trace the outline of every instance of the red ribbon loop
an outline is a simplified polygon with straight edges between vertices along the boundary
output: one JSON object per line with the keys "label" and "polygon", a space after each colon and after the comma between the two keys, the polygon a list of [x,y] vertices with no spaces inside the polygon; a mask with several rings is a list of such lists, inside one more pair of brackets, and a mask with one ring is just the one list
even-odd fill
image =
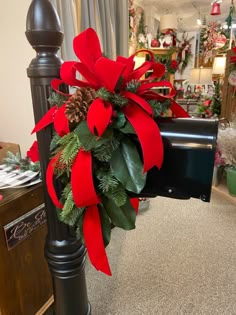
{"label": "red ribbon loop", "polygon": [[97,134],[100,138],[106,129],[111,119],[112,113],[112,108],[111,103],[102,101],[100,98],[96,98],[90,106],[88,111],[87,118],[87,123],[89,130],[90,128],[91,133],[97,136]]}
{"label": "red ribbon loop", "polygon": [[163,144],[161,135],[158,127],[154,120],[139,107],[135,104],[131,103],[122,109],[127,118],[135,130],[142,148],[144,167],[143,172],[146,172],[154,166],[156,166],[160,169],[162,165],[163,161]]}
{"label": "red ribbon loop", "polygon": [[125,91],[124,90],[123,95],[126,97],[130,99],[139,105],[144,110],[150,115],[153,115],[153,110],[151,106],[150,106],[146,100],[135,94],[127,91]]}
{"label": "red ribbon loop", "polygon": [[100,201],[96,193],[93,182],[92,169],[92,156],[90,151],[85,151],[81,148],[78,153],[72,166],[71,175],[71,183],[73,198],[75,203],[77,207],[83,207],[98,204]]}

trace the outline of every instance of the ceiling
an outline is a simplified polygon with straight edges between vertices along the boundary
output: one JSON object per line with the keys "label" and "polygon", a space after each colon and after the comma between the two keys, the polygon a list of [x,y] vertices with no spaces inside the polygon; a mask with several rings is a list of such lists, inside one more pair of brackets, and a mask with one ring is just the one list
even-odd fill
{"label": "ceiling", "polygon": [[193,1],[189,0],[143,0],[143,4],[147,7],[151,6],[155,11],[159,15],[161,15],[169,13],[173,13],[177,15],[180,30],[187,30],[185,31],[195,30],[199,27],[195,21],[199,18],[203,19],[205,15],[207,22],[214,20],[215,21],[224,22],[228,15],[231,4],[231,0],[222,0],[221,7],[221,15],[213,16],[210,15],[211,9],[211,4],[212,0],[197,0]]}

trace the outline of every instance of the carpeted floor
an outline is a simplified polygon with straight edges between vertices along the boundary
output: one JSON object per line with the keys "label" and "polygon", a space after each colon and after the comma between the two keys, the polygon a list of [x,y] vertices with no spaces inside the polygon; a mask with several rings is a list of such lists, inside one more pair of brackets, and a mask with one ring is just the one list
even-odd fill
{"label": "carpeted floor", "polygon": [[135,230],[127,232],[116,228],[112,233],[112,240],[107,250],[113,275],[109,277],[98,272],[87,261],[86,272],[88,293],[92,308],[92,315],[186,315],[190,314],[207,315],[236,315],[236,206],[213,192],[211,203],[205,203],[199,200],[193,199],[185,201],[170,199],[160,197],[151,200],[149,210],[141,212],[138,216]]}

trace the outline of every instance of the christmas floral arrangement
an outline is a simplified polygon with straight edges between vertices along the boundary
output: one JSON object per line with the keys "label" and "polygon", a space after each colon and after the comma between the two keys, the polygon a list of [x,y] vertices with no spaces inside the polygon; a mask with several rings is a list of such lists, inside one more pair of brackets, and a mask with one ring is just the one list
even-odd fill
{"label": "christmas floral arrangement", "polygon": [[202,55],[203,53],[203,60],[205,64],[210,60],[211,60],[215,57],[217,53],[221,53],[226,51],[228,48],[227,43],[228,43],[227,39],[227,35],[225,31],[222,27],[220,23],[214,22],[210,22],[205,28],[201,35],[201,38],[203,50]]}
{"label": "christmas floral arrangement", "polygon": [[[161,168],[163,160],[163,144],[159,128],[154,118],[162,115],[169,107],[176,117],[188,117],[188,115],[174,100],[175,91],[170,82],[160,80],[166,70],[162,64],[154,62],[154,56],[150,51],[144,51],[150,55],[150,60],[145,62],[138,68],[134,70],[134,60],[135,54],[127,58],[120,56],[114,61],[103,56],[97,35],[93,28],[89,28],[74,38],[73,45],[75,53],[80,61],[67,61],[62,64],[60,71],[61,79],[54,79],[51,85],[55,92],[50,99],[51,107],[44,117],[36,125],[33,132],[39,132],[50,124],[54,126],[55,134],[51,143],[51,159],[48,166],[46,176],[46,182],[49,195],[58,210],[58,216],[60,220],[76,229],[85,244],[91,262],[96,269],[111,276],[111,272],[105,250],[110,241],[111,227],[117,227],[127,230],[134,229],[137,209],[137,199],[130,197],[130,193],[139,194],[145,186],[147,171],[154,167]],[[151,88],[169,86],[169,94],[165,96],[156,92]],[[72,94],[64,94],[58,89],[62,83],[72,87]],[[63,189],[59,197],[54,185],[55,179],[60,182]],[[148,70],[152,70],[152,75],[147,79],[142,79]],[[77,78],[77,72],[82,75],[83,80]]]}

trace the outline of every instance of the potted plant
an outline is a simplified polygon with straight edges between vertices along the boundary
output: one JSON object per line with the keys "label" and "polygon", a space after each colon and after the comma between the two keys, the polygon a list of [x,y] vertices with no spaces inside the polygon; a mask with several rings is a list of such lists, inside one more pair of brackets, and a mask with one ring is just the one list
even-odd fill
{"label": "potted plant", "polygon": [[217,145],[221,153],[225,163],[226,178],[228,190],[231,195],[236,196],[236,140],[235,142],[236,136],[236,128],[229,127],[225,129],[219,129],[217,143]]}

